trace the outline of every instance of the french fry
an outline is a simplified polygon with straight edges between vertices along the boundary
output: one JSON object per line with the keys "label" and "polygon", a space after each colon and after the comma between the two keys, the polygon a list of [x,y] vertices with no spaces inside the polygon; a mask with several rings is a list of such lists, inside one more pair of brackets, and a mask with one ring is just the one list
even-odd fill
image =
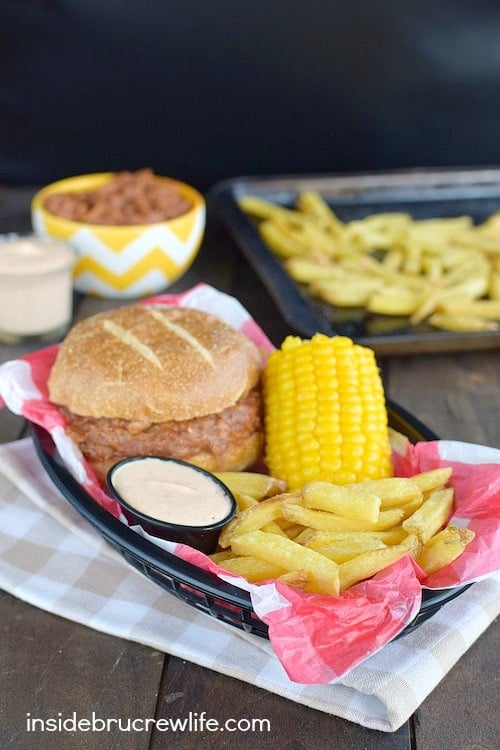
{"label": "french fry", "polygon": [[421,541],[424,544],[445,525],[450,515],[453,506],[454,492],[450,487],[430,492],[427,498],[421,506],[411,515],[402,522],[403,528],[407,531],[409,535],[413,534],[417,536]]}
{"label": "french fry", "polygon": [[[322,545],[316,550],[338,564],[340,564],[357,556],[363,553],[386,548],[386,545],[380,540],[373,537],[367,537],[361,540],[346,539],[344,543],[340,542]],[[312,545],[307,545],[311,549],[316,548]]]}
{"label": "french fry", "polygon": [[423,249],[416,244],[407,246],[403,267],[404,272],[417,276],[421,273],[423,262]]}
{"label": "french fry", "polygon": [[452,467],[443,467],[440,468],[420,473],[411,477],[411,482],[417,485],[423,493],[425,493],[442,488],[447,484],[452,474]]}
{"label": "french fry", "polygon": [[397,271],[401,269],[403,264],[404,255],[401,249],[397,247],[393,247],[388,249],[381,261],[384,267],[392,271]]}
{"label": "french fry", "polygon": [[416,560],[417,562],[427,575],[431,575],[452,562],[460,555],[468,544],[474,539],[475,535],[473,531],[469,529],[450,525],[431,537],[427,543],[423,546],[421,551]]}
{"label": "french fry", "polygon": [[[298,525],[296,525],[297,528],[301,528],[301,531],[294,536],[294,540],[299,543],[309,547],[309,543],[316,535],[324,533],[327,534],[332,533],[330,534],[336,535],[344,532],[321,532],[315,529]],[[324,542],[325,545],[328,542]]]}
{"label": "french fry", "polygon": [[389,546],[401,543],[408,535],[401,525],[392,527],[386,530],[375,532],[366,532],[381,540],[385,545]]}
{"label": "french fry", "polygon": [[302,503],[305,507],[327,511],[347,518],[374,523],[378,521],[381,503],[381,497],[361,484],[349,485],[337,485],[324,481],[312,481],[303,486],[301,491]]}
{"label": "french fry", "polygon": [[409,555],[414,558],[418,557],[422,545],[418,538],[414,535],[410,535],[399,544],[384,548],[366,552],[352,559],[342,563],[339,567],[340,585],[341,592],[346,590],[356,583],[371,577],[392,564],[402,557]]}
{"label": "french fry", "polygon": [[335,258],[339,248],[337,239],[324,232],[312,221],[305,215],[298,214],[296,222],[289,223],[286,228],[290,235],[296,237],[306,243],[309,249],[312,248],[312,253],[327,258]]}
{"label": "french fry", "polygon": [[222,563],[224,561],[234,557],[234,553],[229,549],[221,551],[218,551],[209,555],[212,560],[218,564]]}
{"label": "french fry", "polygon": [[405,503],[398,506],[403,513],[402,521],[408,518],[416,512],[422,505],[424,501],[426,496],[422,493],[420,496],[408,501]]}
{"label": "french fry", "polygon": [[467,269],[460,269],[460,275],[465,275],[452,284],[449,279],[447,288],[442,290],[441,295],[444,302],[448,301],[448,303],[462,299],[467,299],[471,300],[480,298],[487,293],[489,280],[489,276],[485,268],[484,272],[476,273],[471,272],[467,274]]}
{"label": "french fry", "polygon": [[445,300],[438,306],[438,310],[450,315],[475,317],[485,319],[500,320],[500,299],[478,299],[474,300],[466,301]]}
{"label": "french fry", "polygon": [[287,520],[281,516],[276,522],[280,527],[283,530],[290,536],[295,535],[304,530],[304,527]]}
{"label": "french fry", "polygon": [[419,304],[410,317],[410,321],[412,325],[416,325],[424,320],[435,311],[439,304],[442,294],[442,288],[440,284],[435,285],[430,287],[428,291],[423,296]]}
{"label": "french fry", "polygon": [[259,197],[251,195],[245,195],[238,198],[238,203],[242,210],[246,213],[260,219],[268,219],[276,217],[294,218],[295,211],[283,207]]}
{"label": "french fry", "polygon": [[500,267],[498,271],[493,271],[491,275],[488,291],[491,299],[496,301],[500,301]]}
{"label": "french fry", "polygon": [[332,210],[323,198],[317,191],[309,190],[301,192],[297,200],[297,209],[310,217],[320,227],[334,236],[341,236],[345,228],[345,226]]}
{"label": "french fry", "polygon": [[219,562],[220,567],[236,575],[241,576],[251,582],[261,582],[265,580],[279,578],[285,571],[283,567],[254,556],[234,556]]}
{"label": "french fry", "polygon": [[281,509],[282,517],[291,522],[313,529],[329,531],[341,531],[360,530],[360,523],[356,521],[332,514],[325,511],[320,511],[306,508],[296,503],[288,502],[283,504]]}
{"label": "french fry", "polygon": [[321,531],[308,528],[300,538],[301,543],[313,549],[320,551],[324,547],[332,545],[346,545],[351,543],[355,545],[363,545],[368,540],[378,539],[372,533],[360,531]]}
{"label": "french fry", "polygon": [[450,331],[463,332],[495,331],[500,329],[500,325],[496,322],[482,318],[465,315],[457,315],[449,313],[434,313],[428,320],[429,324],[436,328]]}
{"label": "french fry", "polygon": [[435,256],[427,254],[422,259],[422,272],[426,280],[431,286],[431,291],[434,289],[441,289],[443,280],[443,266],[439,255]]}
{"label": "french fry", "polygon": [[411,291],[417,293],[423,293],[425,290],[425,285],[423,279],[416,275],[403,271],[392,271],[381,261],[370,255],[365,254],[356,257],[343,260],[342,267],[351,273],[356,272],[365,274],[369,277],[375,277],[384,283],[382,290],[386,289],[390,291]]}
{"label": "french fry", "polygon": [[307,245],[299,238],[288,231],[285,225],[275,220],[264,220],[259,227],[259,231],[263,240],[273,251],[277,255],[281,258],[290,258],[296,256],[303,256],[307,251]]}
{"label": "french fry", "polygon": [[222,529],[219,539],[219,545],[223,548],[233,545],[233,541],[236,536],[240,535],[252,530],[259,529],[280,517],[282,512],[282,506],[285,499],[288,500],[294,496],[286,493],[281,495],[277,495],[266,499],[257,504],[250,507],[240,513]]}
{"label": "french fry", "polygon": [[391,247],[395,241],[398,243],[412,220],[408,214],[392,212],[394,213],[381,213],[368,216],[361,220],[351,221],[347,226],[348,233],[359,242],[364,249],[368,250],[373,247],[384,249]]}
{"label": "french fry", "polygon": [[331,264],[323,259],[318,259],[299,256],[294,256],[288,258],[284,263],[285,268],[292,278],[301,283],[310,284],[313,282],[327,282],[329,279],[333,281],[345,278],[345,273],[336,266]]}
{"label": "french fry", "polygon": [[255,530],[238,536],[232,542],[233,551],[237,554],[254,556],[276,565],[281,566],[288,571],[307,571],[310,581],[311,589],[317,592],[335,595],[339,594],[339,566],[335,563],[316,551],[306,548],[296,542],[274,534],[269,534],[259,530]]}
{"label": "french fry", "polygon": [[362,521],[344,517],[325,511],[310,509],[296,503],[286,501],[282,504],[281,511],[284,518],[307,527],[325,531],[382,531],[398,525],[403,519],[403,511],[397,508],[393,508],[380,512],[376,522]]}
{"label": "french fry", "polygon": [[385,290],[377,292],[370,297],[366,306],[367,311],[378,314],[400,316],[412,315],[418,307],[420,303],[420,297],[410,290],[400,287],[386,287]]}
{"label": "french fry", "polygon": [[414,478],[387,477],[380,479],[367,481],[356,485],[352,485],[353,488],[360,487],[364,487],[366,491],[370,491],[380,497],[380,507],[383,511],[422,497],[422,490]]}
{"label": "french fry", "polygon": [[272,521],[261,527],[261,530],[268,533],[272,533],[280,535],[288,538],[289,534],[283,530],[277,521]]}
{"label": "french fry", "polygon": [[320,550],[324,546],[332,544],[345,544],[351,540],[356,544],[358,542],[362,544],[364,539],[374,539],[380,541],[385,545],[398,544],[409,535],[401,526],[396,526],[388,530],[382,531],[323,531],[310,528],[306,528],[296,540],[305,545],[315,549]]}
{"label": "french fry", "polygon": [[399,432],[393,428],[389,426],[389,436],[391,445],[394,451],[404,456],[408,449],[410,442],[407,436]]}
{"label": "french fry", "polygon": [[239,472],[235,471],[224,471],[222,472],[215,472],[215,476],[228,487],[233,494],[238,493],[251,496],[259,500],[285,492],[286,488],[286,482],[266,474],[243,471]]}
{"label": "french fry", "polygon": [[278,577],[278,580],[294,588],[305,590],[311,590],[315,587],[308,570],[299,570],[297,571],[290,571],[283,574]]}
{"label": "french fry", "polygon": [[259,500],[253,496],[242,492],[235,491],[233,494],[236,501],[239,513],[255,505],[259,505]]}
{"label": "french fry", "polygon": [[297,524],[290,524],[286,530],[286,536],[291,539],[296,540],[301,535],[304,530],[304,526]]}
{"label": "french fry", "polygon": [[313,296],[317,297],[335,306],[342,307],[363,307],[369,304],[374,295],[380,288],[380,282],[378,279],[364,278],[357,278],[355,277],[350,279],[348,284],[347,279],[332,279],[324,278],[320,280],[314,280],[310,283],[309,290]]}
{"label": "french fry", "polygon": [[335,257],[338,244],[336,240],[323,232],[312,222],[308,218],[297,213],[292,220],[288,218],[280,216],[262,221],[258,228],[264,241],[275,243],[273,249],[279,254],[286,257],[311,253],[329,257]]}

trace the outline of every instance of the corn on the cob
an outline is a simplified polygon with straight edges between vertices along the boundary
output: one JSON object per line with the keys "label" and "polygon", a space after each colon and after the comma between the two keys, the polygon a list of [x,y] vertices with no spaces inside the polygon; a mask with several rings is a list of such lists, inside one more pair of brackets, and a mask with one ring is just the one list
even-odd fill
{"label": "corn on the cob", "polygon": [[286,480],[291,490],[296,489],[309,481],[320,479],[340,484],[385,477],[392,475],[391,453],[384,391],[373,351],[353,343],[348,337],[317,334],[307,341],[290,335],[269,357],[264,374],[264,392],[266,436],[266,462],[271,475]]}

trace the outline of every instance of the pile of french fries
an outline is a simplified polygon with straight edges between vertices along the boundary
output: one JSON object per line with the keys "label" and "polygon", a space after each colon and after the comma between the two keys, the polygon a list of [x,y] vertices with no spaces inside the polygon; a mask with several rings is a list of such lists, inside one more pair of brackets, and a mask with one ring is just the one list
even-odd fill
{"label": "pile of french fries", "polygon": [[259,220],[259,231],[265,243],[283,262],[285,268],[294,280],[306,286],[310,294],[336,307],[347,308],[363,308],[370,313],[409,318],[412,326],[424,321],[436,328],[461,332],[500,330],[500,211],[476,226],[470,216],[416,220],[406,213],[378,213],[344,224],[317,191],[304,191],[299,195],[295,209],[289,209],[251,195],[242,196],[238,202],[243,211]]}
{"label": "pile of french fries", "polygon": [[309,592],[337,595],[360,581],[366,580],[404,556],[410,555],[429,576],[456,559],[474,537],[474,532],[469,529],[447,524],[452,512],[454,492],[449,484],[452,468],[440,468],[405,478],[394,477],[345,485],[337,485],[323,481],[308,482],[299,491],[288,492],[283,481],[267,475],[250,472],[219,472],[217,477],[230,488],[238,503],[238,514],[222,531],[219,541],[221,550],[210,556],[220,567],[251,582],[275,579]]}

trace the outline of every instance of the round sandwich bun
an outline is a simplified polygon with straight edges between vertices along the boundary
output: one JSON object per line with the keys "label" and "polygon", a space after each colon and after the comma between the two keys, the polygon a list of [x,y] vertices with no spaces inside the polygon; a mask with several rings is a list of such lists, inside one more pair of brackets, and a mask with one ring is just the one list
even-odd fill
{"label": "round sandwich bun", "polygon": [[262,369],[260,351],[245,335],[214,316],[200,311],[178,307],[155,307],[129,306],[95,315],[75,325],[62,344],[48,380],[50,400],[65,406],[76,415],[162,422],[169,420],[184,420],[219,412],[234,404],[258,382]]}
{"label": "round sandwich bun", "polygon": [[100,476],[116,461],[131,455],[166,455],[192,462],[210,470],[237,470],[248,467],[259,458],[263,441],[260,393],[262,354],[249,338],[213,315],[196,310],[178,307],[131,305],[95,315],[75,325],[61,344],[48,381],[49,399],[61,407],[68,423],[68,431]]}

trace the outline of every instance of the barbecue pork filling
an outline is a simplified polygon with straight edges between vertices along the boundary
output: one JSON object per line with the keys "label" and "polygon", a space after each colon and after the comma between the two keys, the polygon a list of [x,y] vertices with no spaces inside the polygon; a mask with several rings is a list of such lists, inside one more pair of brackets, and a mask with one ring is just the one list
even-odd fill
{"label": "barbecue pork filling", "polygon": [[248,455],[246,451],[244,463],[239,456],[239,447],[245,443],[257,460],[263,448],[262,407],[260,388],[254,388],[251,392],[219,413],[182,421],[170,421],[158,423],[143,421],[130,421],[114,418],[97,418],[75,415],[63,406],[61,410],[67,422],[67,432],[102,478],[113,464],[122,459],[136,455],[167,456],[177,459],[197,462],[210,470],[230,466],[232,470],[238,470],[248,463]]}

